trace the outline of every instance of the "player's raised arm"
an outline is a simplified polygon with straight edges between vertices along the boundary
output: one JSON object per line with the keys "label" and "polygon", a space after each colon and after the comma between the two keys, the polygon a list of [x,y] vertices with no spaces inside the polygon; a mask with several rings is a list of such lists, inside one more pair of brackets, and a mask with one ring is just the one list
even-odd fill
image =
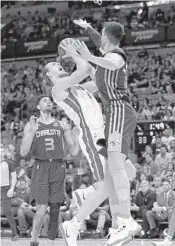
{"label": "player's raised arm", "polygon": [[26,125],[24,128],[24,134],[21,145],[20,149],[20,153],[22,156],[26,156],[29,152],[34,138],[36,132],[38,128],[38,124],[35,118],[35,116],[31,116],[30,120]]}
{"label": "player's raised arm", "polygon": [[113,71],[114,70],[119,69],[124,66],[125,62],[122,56],[116,53],[109,53],[104,56],[106,57],[99,57],[92,55],[88,49],[87,48],[84,42],[79,42],[81,41],[77,40],[75,46],[76,44],[76,47],[77,51],[81,58],[85,60],[93,63],[102,67]]}
{"label": "player's raised arm", "polygon": [[86,30],[88,34],[97,48],[100,49],[101,45],[101,37],[100,33],[98,33],[95,29],[94,30],[89,22],[88,24],[86,20],[78,19],[80,20],[74,20],[73,22],[77,25]]}
{"label": "player's raised arm", "polygon": [[70,45],[66,46],[66,45],[61,47],[66,50],[66,55],[62,58],[67,57],[72,57],[76,64],[77,69],[71,75],[67,76],[69,74],[62,76],[64,77],[60,76],[60,71],[57,69],[56,68],[55,63],[50,63],[46,65],[46,75],[49,79],[54,85],[53,91],[55,92],[64,91],[73,86],[79,83],[86,78],[91,74],[91,66],[86,62],[84,60],[77,56],[74,46]]}

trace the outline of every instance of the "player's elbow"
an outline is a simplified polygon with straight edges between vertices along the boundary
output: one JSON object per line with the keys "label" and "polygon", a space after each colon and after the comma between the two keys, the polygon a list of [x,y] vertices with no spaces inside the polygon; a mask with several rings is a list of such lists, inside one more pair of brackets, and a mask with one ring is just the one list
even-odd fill
{"label": "player's elbow", "polygon": [[24,157],[27,156],[27,155],[29,151],[26,149],[22,147],[20,150],[20,155]]}

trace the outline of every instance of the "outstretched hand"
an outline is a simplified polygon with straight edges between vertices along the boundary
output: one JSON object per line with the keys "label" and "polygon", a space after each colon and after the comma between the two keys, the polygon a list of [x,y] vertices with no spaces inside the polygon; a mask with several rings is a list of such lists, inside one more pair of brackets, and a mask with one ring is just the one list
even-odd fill
{"label": "outstretched hand", "polygon": [[70,57],[74,58],[73,57],[77,56],[76,47],[75,49],[74,42],[73,44],[71,40],[70,42],[68,38],[68,41],[64,42],[64,40],[60,46],[60,48],[61,48],[67,53],[61,58],[65,59],[64,58]]}
{"label": "outstretched hand", "polygon": [[74,46],[79,56],[84,60],[88,61],[90,60],[92,55],[91,54],[85,43],[80,41],[81,40],[76,40],[74,44]]}
{"label": "outstretched hand", "polygon": [[86,28],[91,27],[91,25],[89,22],[88,24],[86,20],[78,19],[80,20],[76,20],[72,21],[75,22],[73,23],[79,26],[84,29],[88,29]]}

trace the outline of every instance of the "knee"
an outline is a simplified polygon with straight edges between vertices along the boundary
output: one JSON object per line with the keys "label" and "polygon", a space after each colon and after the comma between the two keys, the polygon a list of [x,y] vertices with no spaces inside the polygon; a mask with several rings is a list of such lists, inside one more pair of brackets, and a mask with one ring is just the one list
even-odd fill
{"label": "knee", "polygon": [[113,174],[117,172],[119,171],[117,170],[124,170],[124,165],[126,156],[119,152],[112,151],[108,151],[108,155],[109,163],[108,162],[109,167],[109,171],[112,175]]}
{"label": "knee", "polygon": [[24,214],[24,210],[21,208],[19,208],[17,212],[17,216],[23,216]]}
{"label": "knee", "polygon": [[45,205],[37,205],[37,208],[36,215],[40,217],[44,216],[46,212],[47,208],[47,206]]}
{"label": "knee", "polygon": [[152,211],[147,211],[146,214],[147,219],[148,218],[152,217]]}
{"label": "knee", "polygon": [[65,212],[65,221],[67,221],[71,220],[71,212],[69,210]]}
{"label": "knee", "polygon": [[99,211],[99,217],[100,215],[105,216],[106,215],[106,211],[102,210]]}
{"label": "knee", "polygon": [[168,213],[168,218],[172,218],[171,217],[173,213],[173,210],[169,210]]}
{"label": "knee", "polygon": [[45,223],[46,222],[50,220],[50,215],[49,214],[45,214],[44,219]]}

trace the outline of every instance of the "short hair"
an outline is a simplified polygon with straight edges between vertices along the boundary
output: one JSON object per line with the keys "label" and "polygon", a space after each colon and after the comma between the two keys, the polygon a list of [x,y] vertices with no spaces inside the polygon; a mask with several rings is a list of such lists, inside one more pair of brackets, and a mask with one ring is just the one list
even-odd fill
{"label": "short hair", "polygon": [[165,178],[163,180],[162,178],[162,183],[165,182],[169,183],[170,185],[170,183],[169,179]]}
{"label": "short hair", "polygon": [[36,100],[36,105],[37,107],[40,102],[42,98],[46,97],[50,99],[51,100],[50,96],[48,95],[43,94],[39,96],[38,96]]}
{"label": "short hair", "polygon": [[154,156],[150,153],[146,153],[145,156],[148,156],[152,157]]}
{"label": "short hair", "polygon": [[140,182],[140,186],[145,185],[149,185],[149,184],[148,180],[143,180]]}
{"label": "short hair", "polygon": [[162,179],[160,175],[155,175],[154,178],[154,180],[158,178],[162,181]]}
{"label": "short hair", "polygon": [[103,26],[105,32],[110,42],[115,45],[119,42],[120,42],[124,35],[124,26],[121,24],[117,22],[105,22]]}
{"label": "short hair", "polygon": [[162,148],[166,148],[167,152],[168,150],[167,145],[166,144],[162,144],[161,147]]}

